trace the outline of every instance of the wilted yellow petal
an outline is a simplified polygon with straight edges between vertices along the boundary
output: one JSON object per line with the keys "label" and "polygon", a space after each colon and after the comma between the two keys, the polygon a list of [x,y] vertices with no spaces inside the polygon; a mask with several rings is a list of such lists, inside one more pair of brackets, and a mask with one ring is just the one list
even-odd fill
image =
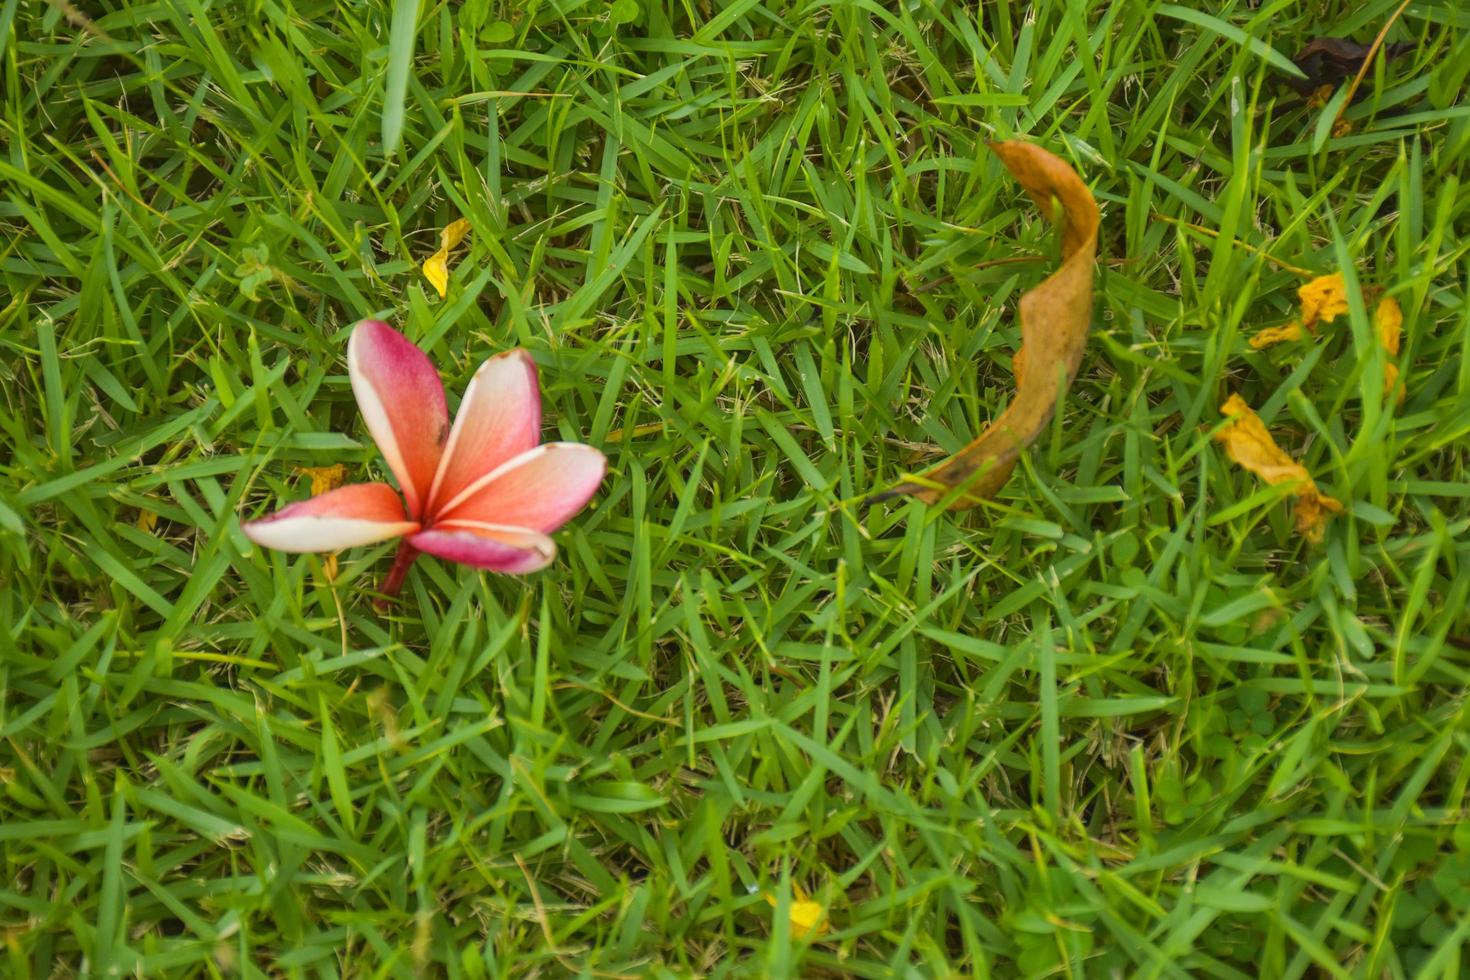
{"label": "wilted yellow petal", "polygon": [[1380,303],[1375,312],[1375,329],[1381,342],[1389,354],[1395,356],[1399,353],[1403,319],[1401,307],[1393,297],[1386,297]]}
{"label": "wilted yellow petal", "polygon": [[468,219],[460,218],[446,226],[441,233],[441,247],[422,264],[422,272],[434,287],[442,299],[447,293],[449,272],[448,267],[449,252],[463,240],[471,229]]}
{"label": "wilted yellow petal", "polygon": [[1340,272],[1311,280],[1299,288],[1298,294],[1302,309],[1302,324],[1309,329],[1320,323],[1329,323],[1337,316],[1348,312],[1348,306],[1345,281]]}
{"label": "wilted yellow petal", "polygon": [[136,519],[135,526],[146,533],[151,533],[156,526],[158,519],[158,514],[149,510],[140,510]]}
{"label": "wilted yellow petal", "polygon": [[1313,543],[1321,541],[1329,516],[1343,511],[1340,502],[1321,493],[1305,469],[1279,448],[1260,419],[1238,394],[1232,394],[1220,410],[1233,421],[1214,437],[1224,444],[1227,453],[1234,462],[1258,476],[1269,484],[1294,483],[1298,499],[1295,512],[1295,525],[1298,532]]}
{"label": "wilted yellow petal", "polygon": [[297,472],[310,478],[312,495],[316,496],[334,489],[345,483],[346,467],[340,463],[325,467],[299,467]]}
{"label": "wilted yellow petal", "polygon": [[451,250],[459,244],[468,234],[471,228],[470,223],[467,219],[460,218],[446,226],[441,233],[441,248],[446,251]]}
{"label": "wilted yellow petal", "polygon": [[[1374,318],[1375,332],[1390,358],[1397,356],[1400,349],[1403,319],[1401,307],[1393,297],[1385,297],[1377,307]],[[1385,366],[1385,396],[1393,391],[1397,381],[1399,372],[1397,365],[1390,360]],[[1397,394],[1397,401],[1402,401],[1406,392],[1400,388]]]}
{"label": "wilted yellow petal", "polygon": [[442,299],[447,293],[448,278],[447,255],[444,251],[433,253],[422,265],[422,271],[424,275],[433,286]]}
{"label": "wilted yellow petal", "polygon": [[1259,350],[1280,343],[1302,339],[1306,335],[1299,321],[1292,321],[1282,326],[1264,328],[1251,337],[1249,343],[1252,348]]}
{"label": "wilted yellow petal", "polygon": [[1319,543],[1324,537],[1327,520],[1333,515],[1342,513],[1343,507],[1339,501],[1329,496],[1321,494],[1313,485],[1309,492],[1299,492],[1294,516],[1296,530],[1312,543]]}
{"label": "wilted yellow petal", "polygon": [[[828,931],[829,926],[826,920],[826,910],[821,904],[805,898],[803,891],[798,887],[794,887],[795,896],[789,907],[789,919],[793,936],[803,938],[813,935],[820,935]],[[775,908],[779,904],[776,898],[769,894],[765,894],[766,901]]]}

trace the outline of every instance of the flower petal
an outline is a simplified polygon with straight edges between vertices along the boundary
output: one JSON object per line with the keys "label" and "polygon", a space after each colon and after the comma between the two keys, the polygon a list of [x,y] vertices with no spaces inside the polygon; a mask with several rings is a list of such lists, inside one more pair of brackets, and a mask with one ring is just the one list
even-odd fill
{"label": "flower petal", "polygon": [[441,249],[433,254],[422,263],[421,271],[435,289],[442,300],[447,294],[447,289],[449,278],[447,251]]}
{"label": "flower petal", "polygon": [[1385,297],[1379,304],[1374,315],[1374,328],[1389,359],[1385,365],[1384,392],[1385,398],[1393,393],[1397,402],[1402,403],[1407,391],[1400,387],[1394,395],[1399,372],[1398,366],[1391,360],[1398,355],[1400,349],[1403,319],[1401,307],[1394,297]]}
{"label": "flower petal", "polygon": [[478,522],[441,522],[429,530],[416,534],[408,540],[411,545],[427,554],[479,568],[510,574],[523,574],[536,571],[549,565],[556,555],[555,543],[545,535],[527,528],[497,525]]}
{"label": "flower petal", "polygon": [[530,528],[545,533],[554,531],[582,509],[596,490],[606,470],[606,460],[602,453],[592,447],[575,443],[549,443],[520,454],[468,487],[451,506],[440,512],[436,523],[451,521],[473,521]]}
{"label": "flower petal", "polygon": [[379,320],[363,320],[356,325],[348,344],[348,369],[353,389],[368,429],[398,482],[405,499],[409,517],[416,519],[422,514],[448,431],[448,415],[444,392],[437,371],[423,352],[403,335]]}
{"label": "flower petal", "polygon": [[489,358],[478,369],[468,385],[449,434],[429,498],[429,514],[440,508],[441,502],[453,502],[469,485],[518,455],[536,446],[540,439],[541,404],[535,363],[524,350],[514,349]]}
{"label": "flower petal", "polygon": [[1299,321],[1292,321],[1282,326],[1268,327],[1260,330],[1250,338],[1249,345],[1254,349],[1259,350],[1280,343],[1302,339],[1306,334]]}
{"label": "flower petal", "polygon": [[261,546],[287,552],[323,552],[374,543],[417,531],[421,525],[405,519],[403,505],[393,488],[383,482],[348,485],[288,506],[272,515],[242,525],[242,531],[252,541]]}
{"label": "flower petal", "polygon": [[1344,512],[1342,504],[1336,499],[1321,493],[1305,468],[1293,460],[1278,446],[1260,418],[1238,394],[1231,394],[1220,411],[1233,420],[1215,435],[1215,439],[1223,443],[1227,454],[1234,462],[1273,485],[1284,483],[1293,485],[1298,499],[1295,512],[1297,529],[1309,542],[1316,543],[1322,541],[1328,517]]}
{"label": "flower petal", "polygon": [[449,276],[448,263],[449,252],[471,231],[468,219],[460,218],[446,226],[441,233],[441,247],[423,263],[422,270],[442,299],[446,295]]}
{"label": "flower petal", "polygon": [[1310,329],[1317,323],[1330,323],[1339,315],[1347,313],[1349,309],[1344,276],[1339,272],[1313,279],[1297,289],[1302,311],[1302,324]]}

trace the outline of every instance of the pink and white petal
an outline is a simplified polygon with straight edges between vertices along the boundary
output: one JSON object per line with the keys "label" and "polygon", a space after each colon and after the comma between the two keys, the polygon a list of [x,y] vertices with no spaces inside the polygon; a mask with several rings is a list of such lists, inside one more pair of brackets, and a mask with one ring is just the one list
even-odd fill
{"label": "pink and white petal", "polygon": [[352,387],[367,427],[398,482],[407,504],[408,516],[417,519],[423,514],[448,432],[448,413],[444,390],[437,371],[424,353],[403,335],[379,320],[362,320],[355,327],[348,344],[348,369]]}
{"label": "pink and white petal", "polygon": [[605,474],[606,460],[601,452],[589,446],[575,443],[549,443],[530,450],[504,464],[466,489],[455,503],[440,512],[437,521],[473,521],[530,528],[548,534],[560,527],[585,506],[595,492]]}
{"label": "pink and white petal", "polygon": [[438,524],[411,537],[408,542],[420,551],[448,560],[488,570],[509,574],[524,574],[540,570],[551,563],[556,553],[555,543],[545,535],[527,528],[502,526],[475,522],[450,522]]}
{"label": "pink and white petal", "polygon": [[482,364],[470,381],[453,423],[434,481],[427,513],[433,514],[441,503],[454,500],[466,487],[516,456],[536,446],[540,441],[541,403],[535,363],[524,350],[515,349],[491,357]]}
{"label": "pink and white petal", "polygon": [[382,482],[350,485],[292,504],[265,518],[242,524],[242,532],[253,542],[264,547],[287,552],[328,552],[379,542],[418,531],[421,524],[406,519],[402,502],[392,487]]}

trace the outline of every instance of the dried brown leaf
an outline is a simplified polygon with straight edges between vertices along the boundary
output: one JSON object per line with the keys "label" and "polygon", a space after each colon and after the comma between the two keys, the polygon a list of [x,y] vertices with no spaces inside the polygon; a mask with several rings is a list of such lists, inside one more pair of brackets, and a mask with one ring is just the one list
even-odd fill
{"label": "dried brown leaf", "polygon": [[[1345,38],[1319,37],[1306,44],[1293,60],[1307,77],[1289,79],[1288,83],[1306,98],[1310,98],[1324,86],[1336,87],[1339,83],[1351,79],[1361,70],[1372,51],[1372,45],[1362,45]],[[1414,43],[1396,42],[1383,45],[1382,50],[1385,60],[1391,60],[1412,52],[1415,48]]]}
{"label": "dried brown leaf", "polygon": [[959,487],[964,491],[950,506],[956,509],[970,507],[994,495],[1008,478],[1021,452],[1040,435],[1052,418],[1060,398],[1071,387],[1085,347],[1091,315],[1093,275],[1099,214],[1093,195],[1074,170],[1060,158],[1035,145],[1017,140],[989,144],[1007,169],[1047,217],[1053,217],[1053,199],[1061,205],[1062,262],[1055,272],[1021,297],[1019,307],[1022,341],[1015,368],[1018,392],[1005,411],[974,441],[935,469],[875,497],[874,501],[906,493],[932,505]]}

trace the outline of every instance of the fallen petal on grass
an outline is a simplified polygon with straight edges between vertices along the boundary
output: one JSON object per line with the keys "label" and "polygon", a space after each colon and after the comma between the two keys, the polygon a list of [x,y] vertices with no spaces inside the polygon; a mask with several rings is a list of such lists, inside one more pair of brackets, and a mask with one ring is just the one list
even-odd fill
{"label": "fallen petal on grass", "polygon": [[1296,529],[1309,541],[1316,543],[1322,539],[1328,517],[1343,510],[1339,501],[1321,493],[1305,468],[1291,458],[1278,446],[1260,418],[1238,394],[1232,394],[1220,409],[1232,421],[1215,435],[1215,439],[1224,444],[1227,455],[1236,463],[1270,484],[1293,484],[1297,498],[1295,514]]}
{"label": "fallen petal on grass", "polygon": [[1403,318],[1402,310],[1397,300],[1392,297],[1384,297],[1377,306],[1374,316],[1375,333],[1389,358],[1385,365],[1384,390],[1385,397],[1394,396],[1396,401],[1402,402],[1406,394],[1406,390],[1398,386],[1399,368],[1392,359],[1398,357],[1401,342]]}
{"label": "fallen petal on grass", "polygon": [[468,234],[471,226],[467,219],[461,218],[452,222],[442,230],[440,248],[425,260],[421,268],[423,274],[435,289],[441,299],[446,296],[449,278],[448,262],[450,253]]}

